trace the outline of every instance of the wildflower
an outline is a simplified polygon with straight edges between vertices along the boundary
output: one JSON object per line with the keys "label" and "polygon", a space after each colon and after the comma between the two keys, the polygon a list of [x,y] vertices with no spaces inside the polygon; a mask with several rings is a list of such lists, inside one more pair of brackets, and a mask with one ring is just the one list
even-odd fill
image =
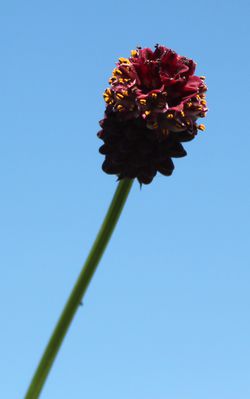
{"label": "wildflower", "polygon": [[181,143],[192,140],[199,130],[203,131],[205,126],[196,122],[198,118],[206,116],[207,108],[205,97],[206,87],[203,76],[199,77],[194,75],[196,65],[193,60],[179,55],[172,50],[156,44],[154,52],[148,48],[132,50],[129,58],[120,58],[109,81],[110,87],[105,90],[104,97],[106,104],[105,116],[100,122],[101,130],[97,135],[104,143],[99,150],[105,157],[102,167],[107,174],[116,174],[119,180],[126,178],[137,178],[140,183],[147,184],[152,181],[157,172],[170,177],[174,169],[173,158],[186,156],[186,152]]}

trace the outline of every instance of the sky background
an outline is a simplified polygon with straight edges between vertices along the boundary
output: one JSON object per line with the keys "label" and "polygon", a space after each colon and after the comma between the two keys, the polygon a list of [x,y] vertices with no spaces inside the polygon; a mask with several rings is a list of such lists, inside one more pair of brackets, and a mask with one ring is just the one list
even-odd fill
{"label": "sky background", "polygon": [[250,64],[249,47],[249,1],[212,1],[105,1],[86,2],[78,0],[9,1],[0,3],[0,141],[0,180],[1,184],[0,211],[0,310],[1,318],[0,341],[0,397],[6,399],[22,399],[48,339],[98,230],[117,184],[115,177],[104,174],[101,169],[103,158],[97,151],[102,142],[95,136],[104,111],[103,92],[115,63],[119,56],[127,57],[135,46],[153,47],[155,43],[163,44],[198,62],[197,75],[207,75],[209,112],[205,122],[207,127],[194,141],[184,144],[189,156],[175,161],[176,168],[172,177],[157,176],[151,184],[142,188],[135,182],[118,226],[58,356],[42,394],[41,399],[250,399],[250,256],[249,121]]}

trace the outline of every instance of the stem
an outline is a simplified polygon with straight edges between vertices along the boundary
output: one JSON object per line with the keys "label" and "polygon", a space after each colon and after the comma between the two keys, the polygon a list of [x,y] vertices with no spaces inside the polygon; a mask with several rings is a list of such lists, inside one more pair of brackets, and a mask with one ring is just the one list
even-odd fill
{"label": "stem", "polygon": [[37,399],[40,394],[61,345],[69,327],[85,293],[105,249],[108,243],[121,213],[132,185],[133,181],[132,179],[122,179],[119,183],[105,218],[94,243],[81,272],[71,293],[54,330],[34,375],[24,399]]}

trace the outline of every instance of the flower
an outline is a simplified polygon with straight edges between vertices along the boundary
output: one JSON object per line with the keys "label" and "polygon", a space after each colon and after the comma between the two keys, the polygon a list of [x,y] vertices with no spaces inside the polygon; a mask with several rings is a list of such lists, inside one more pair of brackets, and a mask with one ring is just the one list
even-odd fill
{"label": "flower", "polygon": [[181,143],[192,140],[196,135],[198,130],[206,130],[203,124],[196,125],[197,118],[206,116],[207,109],[205,94],[207,88],[204,81],[206,77],[194,75],[196,65],[193,60],[179,55],[172,50],[157,44],[154,51],[148,48],[132,50],[130,58],[120,58],[109,81],[110,87],[105,90],[104,97],[106,104],[105,116],[100,122],[101,130],[97,135],[104,143],[99,150],[105,157],[102,167],[107,174],[116,174],[119,180],[125,178],[137,178],[140,183],[147,184],[152,181],[157,172],[170,176],[174,170],[173,158],[186,156],[186,152]]}

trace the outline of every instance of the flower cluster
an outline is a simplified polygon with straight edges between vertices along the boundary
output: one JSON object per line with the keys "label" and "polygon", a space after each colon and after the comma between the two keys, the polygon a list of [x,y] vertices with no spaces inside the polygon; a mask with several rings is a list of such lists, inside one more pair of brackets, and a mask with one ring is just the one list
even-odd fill
{"label": "flower cluster", "polygon": [[116,174],[118,179],[127,178],[137,178],[140,183],[149,184],[158,172],[168,176],[172,174],[174,167],[172,158],[185,156],[186,152],[181,143],[193,139],[197,133],[198,129],[204,131],[205,125],[195,123],[199,117],[205,117],[207,110],[205,95],[207,89],[203,76],[198,77],[194,75],[196,65],[192,60],[182,56],[163,46],[156,45],[154,51],[148,48],[132,50],[130,58],[120,58],[109,82],[111,86],[105,90],[104,97],[106,103],[105,118],[99,122],[102,129],[97,136],[105,142],[100,148],[100,153],[105,155],[105,160],[102,167],[107,174]]}

